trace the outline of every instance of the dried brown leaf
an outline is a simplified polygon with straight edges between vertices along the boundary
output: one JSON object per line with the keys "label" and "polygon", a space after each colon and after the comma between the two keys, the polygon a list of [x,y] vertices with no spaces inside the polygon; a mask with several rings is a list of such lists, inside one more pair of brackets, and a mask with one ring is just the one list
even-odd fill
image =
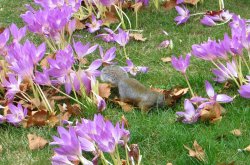
{"label": "dried brown leaf", "polygon": [[27,137],[28,137],[29,147],[30,150],[35,150],[44,148],[45,146],[48,142],[48,141],[41,137],[36,135],[37,134],[28,134]]}
{"label": "dried brown leaf", "polygon": [[208,105],[204,107],[201,111],[201,119],[202,121],[206,121],[208,120],[212,123],[214,123],[221,120],[222,116],[221,115],[222,108],[220,104],[218,103],[216,103],[212,105]]}
{"label": "dried brown leaf", "polygon": [[48,113],[47,112],[42,110],[43,111],[38,111],[33,114],[35,115],[32,115],[32,119],[33,125],[40,126],[44,126],[46,124]]}
{"label": "dried brown leaf", "polygon": [[245,148],[244,147],[244,151],[246,151],[250,152],[250,145]]}
{"label": "dried brown leaf", "polygon": [[49,98],[51,99],[50,100],[58,101],[68,99],[68,97],[66,96],[53,96]]}
{"label": "dried brown leaf", "polygon": [[52,115],[48,118],[47,122],[49,126],[53,127],[57,125],[58,125],[60,120],[59,120],[58,116]]}
{"label": "dried brown leaf", "polygon": [[2,145],[0,145],[0,153],[2,153],[3,149]]}
{"label": "dried brown leaf", "polygon": [[163,4],[163,8],[168,11],[169,10],[170,10],[176,6],[176,0],[168,0],[170,1],[165,1]]}
{"label": "dried brown leaf", "polygon": [[103,25],[108,26],[108,27],[112,24],[120,22],[119,21],[119,20],[115,14],[116,13],[111,12],[107,12],[105,13],[106,17],[101,21],[103,21]]}
{"label": "dried brown leaf", "polygon": [[123,122],[125,126],[127,129],[129,126],[129,124],[127,119],[123,114],[120,120],[122,124]]}
{"label": "dried brown leaf", "polygon": [[125,102],[121,101],[118,99],[114,99],[113,102],[119,104],[124,112],[131,112],[133,110],[133,106]]}
{"label": "dried brown leaf", "polygon": [[81,113],[81,108],[79,104],[74,104],[70,105],[72,104],[67,104],[67,112],[68,112],[73,115],[75,116],[79,116]]}
{"label": "dried brown leaf", "polygon": [[185,3],[193,5],[197,5],[197,3],[201,0],[184,0],[184,4]]}
{"label": "dried brown leaf", "polygon": [[192,157],[196,158],[201,161],[205,161],[205,153],[201,146],[198,144],[196,140],[195,140],[193,144],[193,148],[195,149],[192,149],[188,147],[185,145],[184,146],[189,152],[189,156]]}
{"label": "dried brown leaf", "polygon": [[235,129],[229,132],[238,137],[242,135],[241,130],[239,129]]}
{"label": "dried brown leaf", "polygon": [[78,19],[76,19],[76,25],[75,26],[77,30],[80,30],[85,28],[85,25]]}
{"label": "dried brown leaf", "polygon": [[98,89],[99,87],[99,96],[101,96],[103,98],[109,98],[109,97],[111,93],[111,88],[110,84],[104,83],[100,83]]}
{"label": "dried brown leaf", "polygon": [[147,40],[147,38],[144,38],[142,34],[140,33],[131,33],[129,34],[130,38],[135,39],[137,41],[143,41],[143,42]]}
{"label": "dried brown leaf", "polygon": [[139,9],[143,6],[142,2],[138,2],[134,4],[130,7],[134,8],[135,13],[136,12],[140,10]]}
{"label": "dried brown leaf", "polygon": [[171,57],[164,57],[166,58],[161,58],[162,62],[167,63],[167,62],[171,62]]}

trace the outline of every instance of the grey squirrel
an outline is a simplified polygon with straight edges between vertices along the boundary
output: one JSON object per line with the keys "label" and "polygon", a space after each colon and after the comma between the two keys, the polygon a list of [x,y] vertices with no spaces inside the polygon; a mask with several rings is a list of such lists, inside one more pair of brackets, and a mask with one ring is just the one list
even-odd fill
{"label": "grey squirrel", "polygon": [[165,99],[164,95],[158,92],[152,91],[146,87],[134,78],[129,78],[128,74],[120,67],[115,65],[111,65],[103,68],[101,72],[101,76],[100,77],[103,82],[111,83],[112,86],[118,87],[120,98],[123,102],[125,102],[133,104],[139,107],[142,111],[147,112],[154,106],[161,107],[165,105]]}

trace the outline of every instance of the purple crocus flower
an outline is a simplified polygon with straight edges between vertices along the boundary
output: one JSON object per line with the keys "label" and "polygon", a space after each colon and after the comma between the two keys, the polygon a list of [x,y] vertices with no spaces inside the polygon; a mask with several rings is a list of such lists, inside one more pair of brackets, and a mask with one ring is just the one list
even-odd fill
{"label": "purple crocus flower", "polygon": [[177,4],[185,3],[184,2],[184,0],[177,0],[176,3]]}
{"label": "purple crocus flower", "polygon": [[113,34],[113,37],[116,42],[121,46],[124,47],[129,41],[129,32],[127,32],[119,28],[118,30],[118,34]]}
{"label": "purple crocus flower", "polygon": [[15,42],[19,42],[26,34],[26,29],[25,25],[24,27],[19,29],[13,22],[9,28],[14,40],[12,41]]}
{"label": "purple crocus flower", "polygon": [[190,17],[190,12],[186,7],[182,6],[182,9],[180,6],[176,6],[175,8],[179,15],[180,16],[178,16],[174,19],[176,23],[177,21],[177,25],[182,24],[186,22],[187,22]]}
{"label": "purple crocus flower", "polygon": [[144,6],[148,6],[149,4],[149,0],[137,0],[134,2],[138,3],[141,2]]}
{"label": "purple crocus flower", "polygon": [[88,43],[85,45],[83,45],[79,40],[76,44],[75,42],[74,45],[73,45],[77,55],[78,55],[78,58],[82,58],[89,54],[90,54],[95,51],[98,46],[97,44],[91,47],[90,48],[91,44],[89,43]]}
{"label": "purple crocus flower", "polygon": [[16,76],[13,74],[8,74],[8,80],[4,79],[2,81],[2,86],[6,88],[7,90],[6,95],[5,93],[5,97],[10,101],[13,100],[14,97],[16,93],[20,92],[20,85],[22,81],[22,79],[20,75],[19,74],[16,79]]}
{"label": "purple crocus flower", "polygon": [[227,59],[227,53],[224,47],[223,47],[215,41],[209,39],[208,41],[199,45],[195,44],[196,45],[192,45],[192,55],[193,55],[198,58],[200,58],[204,60],[208,60],[209,61],[214,60],[218,58]]}
{"label": "purple crocus flower", "polygon": [[43,71],[43,72],[36,71],[35,74],[35,76],[34,80],[37,84],[42,85],[47,85],[47,86],[51,85],[50,76],[49,78],[48,70],[46,69],[44,70]]}
{"label": "purple crocus flower", "polygon": [[103,65],[104,64],[113,64],[113,62],[112,62],[115,58],[116,56],[116,52],[115,54],[116,50],[116,47],[113,47],[107,50],[105,54],[104,55],[103,49],[100,45],[99,48],[99,50]]}
{"label": "purple crocus flower", "polygon": [[79,157],[82,157],[82,152],[80,143],[75,131],[76,130],[72,127],[69,127],[69,131],[64,128],[60,126],[57,128],[58,134],[59,132],[60,137],[53,136],[53,140],[55,140],[49,144],[52,145],[58,145],[59,147],[54,149],[55,152],[60,155],[67,156],[68,159],[72,161],[77,160],[79,160]]}
{"label": "purple crocus flower", "polygon": [[6,115],[6,118],[7,122],[8,122],[16,126],[20,124],[25,118],[27,115],[27,108],[24,108],[24,110],[21,104],[19,104],[16,106],[12,104],[9,104],[8,106],[11,113]]}
{"label": "purple crocus flower", "polygon": [[47,8],[54,9],[52,8],[62,7],[64,4],[64,0],[34,0],[35,3],[43,7],[43,8]]}
{"label": "purple crocus flower", "polygon": [[99,114],[94,116],[94,120],[92,121],[84,119],[83,118],[82,122],[77,124],[76,129],[77,134],[81,137],[87,137],[93,139],[97,145],[98,148],[104,152],[112,153],[115,151],[115,147],[119,144],[121,144],[125,143],[125,139],[127,140],[129,135],[128,131],[124,129],[124,125],[122,124],[121,128],[119,123],[118,122],[115,126],[109,121],[105,121],[102,115],[100,114]]}
{"label": "purple crocus flower", "polygon": [[179,59],[174,56],[172,56],[171,62],[173,67],[178,71],[182,72],[184,74],[186,73],[186,69],[187,69],[190,63],[190,60],[191,54],[187,54],[185,59],[183,59],[182,54]]}
{"label": "purple crocus flower", "polygon": [[96,20],[96,17],[93,13],[92,16],[91,23],[86,23],[87,28],[88,26],[88,31],[91,33],[93,33],[99,30],[102,25],[103,21],[101,20]]}
{"label": "purple crocus flower", "polygon": [[110,7],[113,5],[114,5],[115,1],[116,0],[100,0],[100,1],[103,6]]}
{"label": "purple crocus flower", "polygon": [[44,10],[33,11],[28,11],[24,14],[21,15],[21,16],[23,20],[26,24],[29,30],[35,33],[43,35],[52,37],[56,37],[56,36],[59,32],[61,30],[65,27],[67,23],[70,19],[72,15],[72,8],[64,5],[60,8],[54,8],[52,9],[48,8],[44,8]]}
{"label": "purple crocus flower", "polygon": [[52,165],[63,165],[61,164],[66,165],[74,165],[72,162],[68,160],[67,156],[59,155],[58,154],[54,155],[51,159],[52,163]]}
{"label": "purple crocus flower", "polygon": [[53,77],[58,78],[66,76],[71,72],[72,72],[72,70],[71,68],[74,62],[73,50],[72,49],[70,45],[69,45],[63,50],[61,50],[57,51],[56,55],[56,59],[48,59],[48,63],[50,64],[50,69],[48,71],[49,75]]}
{"label": "purple crocus flower", "polygon": [[250,98],[250,83],[249,83],[245,85],[242,85],[240,88],[240,90],[237,91],[239,92],[241,97],[246,98],[250,99],[248,98]]}
{"label": "purple crocus flower", "polygon": [[198,100],[205,99],[203,100],[207,102],[205,102],[200,105],[199,105],[198,109],[202,109],[207,105],[215,104],[216,102],[219,103],[228,103],[233,101],[233,98],[225,94],[219,94],[215,93],[215,92],[211,84],[207,81],[205,82],[206,92],[209,97],[208,99],[199,97],[199,99],[198,99],[195,97],[191,99],[192,102],[196,102]]}
{"label": "purple crocus flower", "polygon": [[8,42],[9,38],[9,30],[6,28],[0,35],[0,55],[5,55],[6,50],[5,49],[6,43]]}
{"label": "purple crocus flower", "polygon": [[67,25],[68,29],[68,31],[71,36],[74,31],[75,31],[76,27],[76,21],[74,18],[72,21],[71,19],[68,23],[68,27]]}
{"label": "purple crocus flower", "polygon": [[98,60],[93,61],[88,68],[88,69],[85,70],[85,73],[90,77],[99,77],[101,73],[98,69],[99,69],[102,64],[102,61],[100,59],[96,59]]}
{"label": "purple crocus flower", "polygon": [[107,42],[111,42],[115,41],[114,38],[114,33],[115,35],[114,31],[108,28],[105,28],[103,29],[109,33],[98,34],[96,37],[98,37],[102,38],[103,41]]}
{"label": "purple crocus flower", "polygon": [[97,104],[98,112],[101,112],[105,110],[106,108],[106,103],[104,99],[97,94],[93,92],[93,93],[96,98]]}
{"label": "purple crocus flower", "polygon": [[176,113],[179,117],[183,118],[182,122],[184,123],[191,124],[197,122],[197,121],[200,116],[200,112],[197,110],[195,110],[195,109],[191,102],[189,101],[191,100],[185,99],[184,106],[185,112],[176,112]]}
{"label": "purple crocus flower", "polygon": [[229,79],[232,79],[232,76],[236,78],[238,78],[237,68],[234,60],[231,61],[233,62],[227,62],[227,65],[225,66],[220,64],[218,65],[220,69],[213,69],[212,71],[216,77],[215,79],[214,77],[214,81],[220,82],[220,83],[224,82]]}
{"label": "purple crocus flower", "polygon": [[46,47],[45,48],[45,43],[43,43],[39,46],[36,49],[35,45],[28,40],[23,45],[16,43],[10,46],[8,52],[8,56],[5,57],[6,61],[10,64],[9,68],[16,73],[22,76],[22,78],[33,78],[34,66],[35,65],[42,59],[45,53]]}
{"label": "purple crocus flower", "polygon": [[6,117],[5,117],[2,115],[0,115],[0,124],[4,123],[6,121]]}
{"label": "purple crocus flower", "polygon": [[201,23],[204,25],[209,26],[215,26],[216,24],[216,23],[213,19],[206,15],[201,19]]}
{"label": "purple crocus flower", "polygon": [[138,72],[145,73],[148,71],[148,67],[140,66],[135,66],[131,60],[129,59],[127,59],[126,62],[128,66],[123,67],[121,68],[125,70],[125,71],[130,73],[131,75],[136,76]]}

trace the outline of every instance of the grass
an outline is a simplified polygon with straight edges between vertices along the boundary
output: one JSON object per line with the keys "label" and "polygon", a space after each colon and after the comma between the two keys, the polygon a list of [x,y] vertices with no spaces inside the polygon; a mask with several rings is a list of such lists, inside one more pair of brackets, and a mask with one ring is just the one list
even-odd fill
{"label": "grass", "polygon": [[[199,122],[193,125],[187,125],[176,122],[175,112],[183,109],[183,99],[173,107],[169,107],[159,110],[154,110],[146,116],[141,114],[138,109],[130,113],[125,113],[119,108],[110,104],[109,108],[105,111],[105,115],[116,123],[124,113],[129,122],[131,135],[130,142],[139,144],[143,158],[143,164],[148,165],[165,165],[168,161],[176,165],[191,164],[204,164],[211,165],[221,163],[229,163],[233,161],[238,165],[244,165],[250,163],[250,155],[246,153],[237,153],[237,149],[247,147],[250,143],[250,131],[249,133],[250,109],[249,101],[236,96],[234,103],[224,105],[227,112],[220,123],[214,124]],[[199,22],[199,18],[194,18],[187,24],[183,26],[176,26],[173,20],[176,15],[175,10],[167,11],[161,10],[157,11],[152,7],[139,12],[139,26],[144,30],[143,34],[147,38],[147,42],[130,42],[127,48],[127,52],[135,64],[149,66],[151,71],[148,74],[140,75],[136,78],[144,84],[167,89],[177,85],[186,86],[184,78],[172,68],[170,64],[165,64],[161,62],[160,58],[168,56],[190,53],[191,45],[205,41],[209,38],[216,39],[222,38],[225,32],[230,32],[227,25],[210,28],[203,27]],[[41,150],[31,152],[28,148],[27,133],[35,133],[49,140],[52,140],[51,136],[56,134],[55,128],[41,128],[35,127],[27,129],[19,128],[4,124],[0,126],[0,143],[3,147],[3,151],[0,155],[0,164],[10,165],[15,164],[50,164],[50,158],[53,154],[52,147],[48,146]],[[205,96],[204,81],[212,79],[211,67],[209,63],[192,58],[190,67],[188,71],[189,78],[194,91],[200,95]],[[25,12],[24,4],[32,2],[27,0],[18,1],[14,0],[0,0],[0,18],[2,26],[6,26],[13,22],[20,26],[24,24],[18,15]],[[249,0],[231,0],[225,2],[226,8],[235,13],[239,14],[245,18],[250,18],[249,8],[250,4]],[[195,139],[205,150],[207,158],[206,162],[200,162],[188,156],[188,152],[182,145],[191,146]],[[205,0],[204,4],[191,8],[192,12],[199,11],[213,10],[218,8],[217,1],[211,0]],[[157,50],[156,48],[164,39],[172,39],[174,44],[173,50]],[[92,43],[97,42],[105,47],[110,47],[114,44],[106,44],[87,33],[78,32],[84,36],[84,42],[91,41]],[[232,96],[237,93],[236,89],[224,90],[222,85],[213,83],[215,90]],[[241,137],[235,137],[229,132],[234,129],[241,129],[243,134]],[[121,54],[123,49],[119,49],[117,54],[120,61],[125,61]],[[162,34],[162,30],[168,31],[169,35],[168,37]],[[31,36],[32,40],[36,40],[36,36]],[[131,18],[135,16],[130,13]]]}

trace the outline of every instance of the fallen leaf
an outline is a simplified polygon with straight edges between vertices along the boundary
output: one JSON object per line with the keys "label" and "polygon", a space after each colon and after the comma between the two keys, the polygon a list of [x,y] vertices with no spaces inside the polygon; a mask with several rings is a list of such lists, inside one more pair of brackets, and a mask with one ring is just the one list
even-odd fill
{"label": "fallen leaf", "polygon": [[193,146],[194,150],[190,148],[185,145],[184,146],[189,152],[189,156],[192,157],[196,158],[201,161],[205,161],[205,153],[202,148],[197,142],[196,139],[193,144]]}
{"label": "fallen leaf", "polygon": [[68,112],[73,115],[75,116],[79,116],[81,113],[81,109],[80,105],[75,103],[75,104],[70,105],[72,104],[67,104],[67,112]]}
{"label": "fallen leaf", "polygon": [[48,141],[41,137],[36,135],[37,134],[28,134],[27,137],[28,137],[29,147],[30,150],[35,150],[44,148],[44,147],[48,142]]}
{"label": "fallen leaf", "polygon": [[197,3],[201,0],[184,0],[184,4],[185,3],[193,5],[197,5]]}
{"label": "fallen leaf", "polygon": [[111,92],[111,88],[110,84],[104,83],[100,83],[98,87],[99,89],[99,96],[101,96],[103,98],[109,98],[109,97],[111,93],[110,90]]}
{"label": "fallen leaf", "polygon": [[250,152],[250,145],[245,148],[244,147],[244,151],[246,151]]}
{"label": "fallen leaf", "polygon": [[47,120],[48,114],[47,112],[42,110],[43,111],[39,111],[35,112],[32,116],[32,119],[33,125],[40,126],[44,126],[45,125]]}
{"label": "fallen leaf", "polygon": [[130,38],[135,39],[137,41],[144,41],[142,42],[146,41],[147,38],[144,38],[142,34],[140,33],[131,33],[129,34]]}
{"label": "fallen leaf", "polygon": [[52,100],[57,101],[68,99],[68,97],[66,96],[53,96],[49,98]]}
{"label": "fallen leaf", "polygon": [[124,124],[127,129],[129,126],[129,125],[128,121],[124,115],[122,115],[121,120],[120,119],[121,123],[125,123]]}
{"label": "fallen leaf", "polygon": [[85,25],[78,19],[76,19],[76,23],[75,28],[78,30],[84,29],[85,27]]}
{"label": "fallen leaf", "polygon": [[168,163],[165,165],[174,165],[172,163]]}
{"label": "fallen leaf", "polygon": [[110,12],[106,12],[105,14],[105,18],[101,21],[103,21],[103,25],[108,26],[108,27],[112,24],[120,22],[119,21],[119,20],[115,14],[116,13]]}
{"label": "fallen leaf", "polygon": [[1,144],[0,147],[0,153],[2,153],[3,149]]}
{"label": "fallen leaf", "polygon": [[208,120],[212,123],[214,123],[221,120],[222,117],[221,114],[223,108],[222,107],[219,103],[216,103],[212,105],[208,105],[204,107],[201,111],[201,119],[202,121],[206,121]]}
{"label": "fallen leaf", "polygon": [[134,4],[130,7],[134,8],[134,11],[137,12],[138,12],[141,7],[143,6],[142,2],[138,2]]}
{"label": "fallen leaf", "polygon": [[131,112],[133,110],[133,106],[129,104],[119,100],[120,99],[114,99],[113,102],[119,104],[124,112]]}
{"label": "fallen leaf", "polygon": [[168,0],[164,2],[162,6],[163,6],[164,9],[168,11],[169,10],[170,10],[176,6],[176,0]]}
{"label": "fallen leaf", "polygon": [[59,124],[59,120],[58,116],[52,115],[47,119],[49,120],[46,121],[49,126],[54,127]]}
{"label": "fallen leaf", "polygon": [[233,133],[232,134],[238,137],[242,135],[241,131],[239,129],[235,129],[229,132]]}
{"label": "fallen leaf", "polygon": [[161,58],[162,62],[168,63],[166,62],[171,62],[171,57],[164,57],[166,58]]}

